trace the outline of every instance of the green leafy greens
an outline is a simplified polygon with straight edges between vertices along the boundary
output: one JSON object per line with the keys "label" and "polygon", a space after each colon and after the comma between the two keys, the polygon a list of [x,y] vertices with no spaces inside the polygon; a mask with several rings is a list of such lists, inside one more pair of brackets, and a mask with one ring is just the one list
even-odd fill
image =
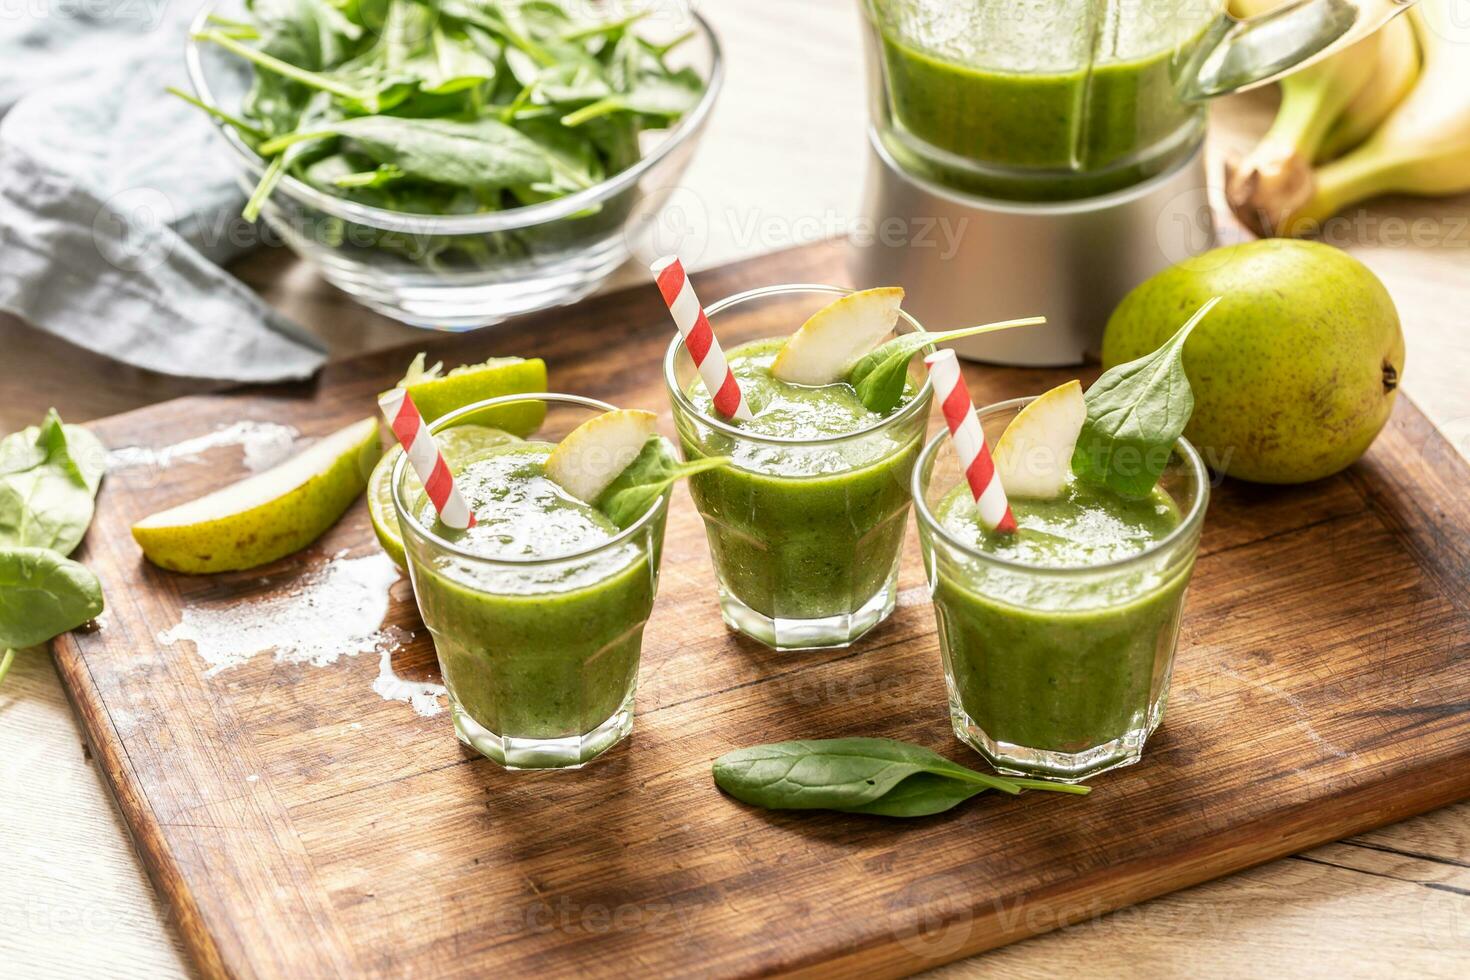
{"label": "green leafy greens", "polygon": [[654,436],[647,441],[638,455],[599,496],[595,506],[620,528],[627,528],[637,521],[677,480],[699,473],[729,465],[729,457],[704,457],[688,462],[678,461],[668,440],[660,436]]}
{"label": "green leafy greens", "polygon": [[859,360],[848,371],[847,380],[856,390],[858,397],[870,411],[885,414],[897,407],[902,400],[907,380],[907,367],[913,356],[927,346],[985,333],[1046,323],[1045,318],[1037,316],[986,324],[937,333],[914,332],[900,335],[881,345]]}
{"label": "green leafy greens", "polygon": [[[196,37],[248,63],[254,74],[240,107],[212,107],[174,91],[240,135],[263,159],[265,169],[243,212],[252,221],[283,176],[289,175],[324,193],[372,207],[419,215],[455,215],[494,212],[547,201],[591,187],[639,161],[643,132],[672,126],[699,102],[706,81],[689,68],[672,68],[667,59],[676,42],[655,45],[634,32],[641,15],[604,21],[589,19],[574,4],[548,0],[247,0],[248,21],[215,19]],[[395,252],[428,266],[471,267],[532,252],[543,236],[555,239],[566,232],[550,228],[474,235],[398,235],[355,227],[352,242]],[[341,226],[325,219],[317,233],[329,241],[341,237]],[[610,211],[595,232],[622,217]],[[613,201],[624,211],[634,203],[630,196]],[[589,218],[602,210],[595,205],[578,215]]]}
{"label": "green leafy greens", "polygon": [[1192,413],[1195,399],[1182,363],[1183,346],[1194,328],[1221,299],[1216,297],[1204,303],[1174,335],[1154,352],[1106,371],[1085,393],[1087,413],[1072,459],[1072,470],[1079,480],[1106,487],[1123,496],[1141,498],[1151,493]]}
{"label": "green leafy greens", "polygon": [[45,548],[7,548],[0,551],[0,648],[15,649],[37,645],[91,620],[103,610],[103,600],[100,585],[94,575],[82,565]]}
{"label": "green leafy greens", "polygon": [[41,425],[30,427],[0,440],[0,548],[37,547],[50,549],[64,556],[75,550],[92,519],[93,497],[101,478],[103,451],[93,435],[78,427],[65,426],[53,410]]}
{"label": "green leafy greens", "polygon": [[773,743],[733,751],[718,758],[713,765],[713,776],[720,789],[743,802],[771,809],[820,809],[898,817],[917,817],[941,813],[988,789],[1014,795],[1026,789],[1079,794],[1089,793],[1088,787],[990,775],[966,768],[920,746],[885,738],[841,738]]}
{"label": "green leafy greens", "polygon": [[43,422],[0,439],[0,652],[0,681],[9,671],[16,649],[37,645],[91,620],[103,610],[101,586],[88,568],[65,557],[79,544],[93,516],[95,496],[106,466],[103,445],[87,429],[65,425],[53,409]]}

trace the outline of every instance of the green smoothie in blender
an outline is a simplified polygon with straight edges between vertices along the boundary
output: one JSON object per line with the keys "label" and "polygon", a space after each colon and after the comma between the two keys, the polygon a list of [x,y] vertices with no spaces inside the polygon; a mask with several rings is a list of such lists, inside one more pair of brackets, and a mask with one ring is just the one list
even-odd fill
{"label": "green smoothie in blender", "polygon": [[1163,171],[1193,151],[1204,124],[1203,109],[1178,98],[1178,81],[1204,30],[1217,20],[1222,4],[1216,0],[1181,0],[1179,4],[1123,6],[1111,0],[1057,0],[1023,5],[995,0],[867,0],[882,77],[875,94],[875,117],[884,146],[906,170],[957,190],[1010,200],[1049,201],[1071,200],[1119,190]]}

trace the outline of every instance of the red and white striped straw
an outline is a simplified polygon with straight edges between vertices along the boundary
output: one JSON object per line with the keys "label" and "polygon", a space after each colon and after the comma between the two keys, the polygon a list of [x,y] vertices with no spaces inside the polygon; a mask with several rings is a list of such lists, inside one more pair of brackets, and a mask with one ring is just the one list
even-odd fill
{"label": "red and white striped straw", "polygon": [[989,528],[1007,533],[1016,531],[1016,523],[1004,490],[999,479],[970,395],[962,375],[955,352],[950,349],[940,349],[925,358],[931,381],[982,521]]}
{"label": "red and white striped straw", "polygon": [[753,417],[743,392],[736,381],[682,265],[676,255],[657,259],[650,267],[655,276],[661,293],[706,388],[712,395],[714,407],[723,417],[748,421]]}
{"label": "red and white striped straw", "polygon": [[463,530],[475,526],[475,518],[456,486],[448,466],[426,423],[406,390],[396,388],[379,396],[380,408],[439,515],[442,522],[450,527]]}

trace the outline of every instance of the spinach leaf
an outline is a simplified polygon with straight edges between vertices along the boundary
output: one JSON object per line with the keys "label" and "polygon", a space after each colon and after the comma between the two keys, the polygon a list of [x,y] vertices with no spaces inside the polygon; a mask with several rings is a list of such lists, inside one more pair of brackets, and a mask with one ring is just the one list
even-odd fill
{"label": "spinach leaf", "polygon": [[364,105],[373,106],[375,111],[378,104],[375,92],[355,87],[327,73],[301,67],[276,57],[259,48],[244,44],[221,31],[213,30],[196,35],[196,39],[211,42],[253,63],[259,68],[310,89],[321,90]]}
{"label": "spinach leaf", "polygon": [[552,170],[545,150],[513,128],[489,118],[468,122],[443,119],[421,119],[386,116],[365,116],[342,120],[323,127],[293,133],[264,142],[258,151],[269,156],[301,141],[333,136],[347,137],[352,147],[382,164],[392,164],[409,176],[456,186],[493,189],[550,180]]}
{"label": "spinach leaf", "polygon": [[931,345],[970,336],[1013,328],[1046,323],[1045,317],[1038,316],[1004,321],[937,333],[914,332],[900,335],[881,345],[859,360],[849,369],[847,379],[854,387],[859,398],[870,411],[885,414],[896,408],[902,399],[907,379],[908,363],[916,353]]}
{"label": "spinach leaf", "polygon": [[448,31],[436,24],[431,31],[428,48],[415,57],[409,64],[420,78],[420,86],[423,91],[439,94],[453,93],[472,88],[490,81],[497,75],[495,61],[465,33]]}
{"label": "spinach leaf", "polygon": [[[256,220],[264,203],[289,168],[306,155],[316,149],[317,144],[308,142],[298,142],[286,148],[284,153],[272,160],[265,170],[242,211],[242,216],[249,221]],[[339,116],[327,92],[315,92],[308,100],[297,121],[298,126],[319,126]]]}
{"label": "spinach leaf", "polygon": [[103,611],[103,599],[100,585],[94,575],[84,566],[46,548],[0,548],[0,649],[17,649],[44,643],[59,634],[86,623]]}
{"label": "spinach leaf", "polygon": [[1175,444],[1190,419],[1195,400],[1182,364],[1183,347],[1193,329],[1221,299],[1217,296],[1206,302],[1174,335],[1154,352],[1106,371],[1086,392],[1087,415],[1072,458],[1072,470],[1079,480],[1106,487],[1123,496],[1138,498],[1149,495],[1164,470]]}
{"label": "spinach leaf", "polygon": [[891,739],[873,738],[845,738],[774,743],[729,752],[715,761],[712,772],[719,787],[740,801],[772,809],[826,809],[893,816],[918,816],[941,812],[976,794],[992,788],[1013,795],[1026,788],[1081,794],[1089,792],[1086,787],[1017,780],[982,773],[963,767],[923,747]]}
{"label": "spinach leaf", "polygon": [[987,791],[991,787],[931,773],[917,773],[902,780],[893,789],[869,803],[843,808],[843,812],[862,813],[895,817],[915,817],[931,815],[946,811],[980,793]]}
{"label": "spinach leaf", "polygon": [[694,474],[728,465],[729,457],[703,457],[686,463],[678,460],[669,441],[661,436],[653,436],[645,444],[640,452],[599,496],[595,506],[620,528],[627,528],[637,521],[676,481]]}
{"label": "spinach leaf", "polygon": [[275,57],[306,68],[320,69],[332,66],[344,58],[352,43],[361,36],[362,28],[339,11],[326,0],[252,0],[249,6],[262,50]]}
{"label": "spinach leaf", "polygon": [[594,118],[622,111],[663,119],[676,119],[696,104],[702,91],[702,83],[697,77],[680,74],[640,80],[627,92],[606,96],[562,118],[563,126],[576,127]]}
{"label": "spinach leaf", "polygon": [[79,427],[65,426],[53,409],[42,424],[0,439],[0,547],[40,547],[68,554],[79,544],[91,520],[94,508],[93,499],[105,465],[102,447],[95,437]]}

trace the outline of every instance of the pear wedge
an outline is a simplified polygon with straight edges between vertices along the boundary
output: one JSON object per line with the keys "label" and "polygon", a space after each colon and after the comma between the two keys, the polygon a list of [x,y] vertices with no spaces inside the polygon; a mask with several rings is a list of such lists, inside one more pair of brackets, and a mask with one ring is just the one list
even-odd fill
{"label": "pear wedge", "polygon": [[246,569],[265,564],[304,548],[323,534],[360,495],[379,452],[377,421],[369,417],[335,432],[279,466],[192,501],[142,519],[132,526],[132,533],[148,560],[166,569],[197,574]]}
{"label": "pear wedge", "polygon": [[1008,496],[1017,498],[1052,499],[1059,496],[1071,478],[1071,460],[1086,417],[1086,409],[1081,382],[1073,380],[1046,392],[1025,406],[1009,424],[996,445],[993,456],[997,476]]}
{"label": "pear wedge", "polygon": [[842,379],[854,362],[868,353],[894,328],[904,294],[901,287],[879,287],[850,293],[817,311],[789,338],[772,363],[771,372],[778,379],[791,383],[816,386],[834,383]]}
{"label": "pear wedge", "polygon": [[639,454],[650,437],[655,434],[656,415],[649,411],[621,409],[607,412],[587,420],[567,435],[548,456],[545,467],[547,476],[574,497],[591,504]]}

